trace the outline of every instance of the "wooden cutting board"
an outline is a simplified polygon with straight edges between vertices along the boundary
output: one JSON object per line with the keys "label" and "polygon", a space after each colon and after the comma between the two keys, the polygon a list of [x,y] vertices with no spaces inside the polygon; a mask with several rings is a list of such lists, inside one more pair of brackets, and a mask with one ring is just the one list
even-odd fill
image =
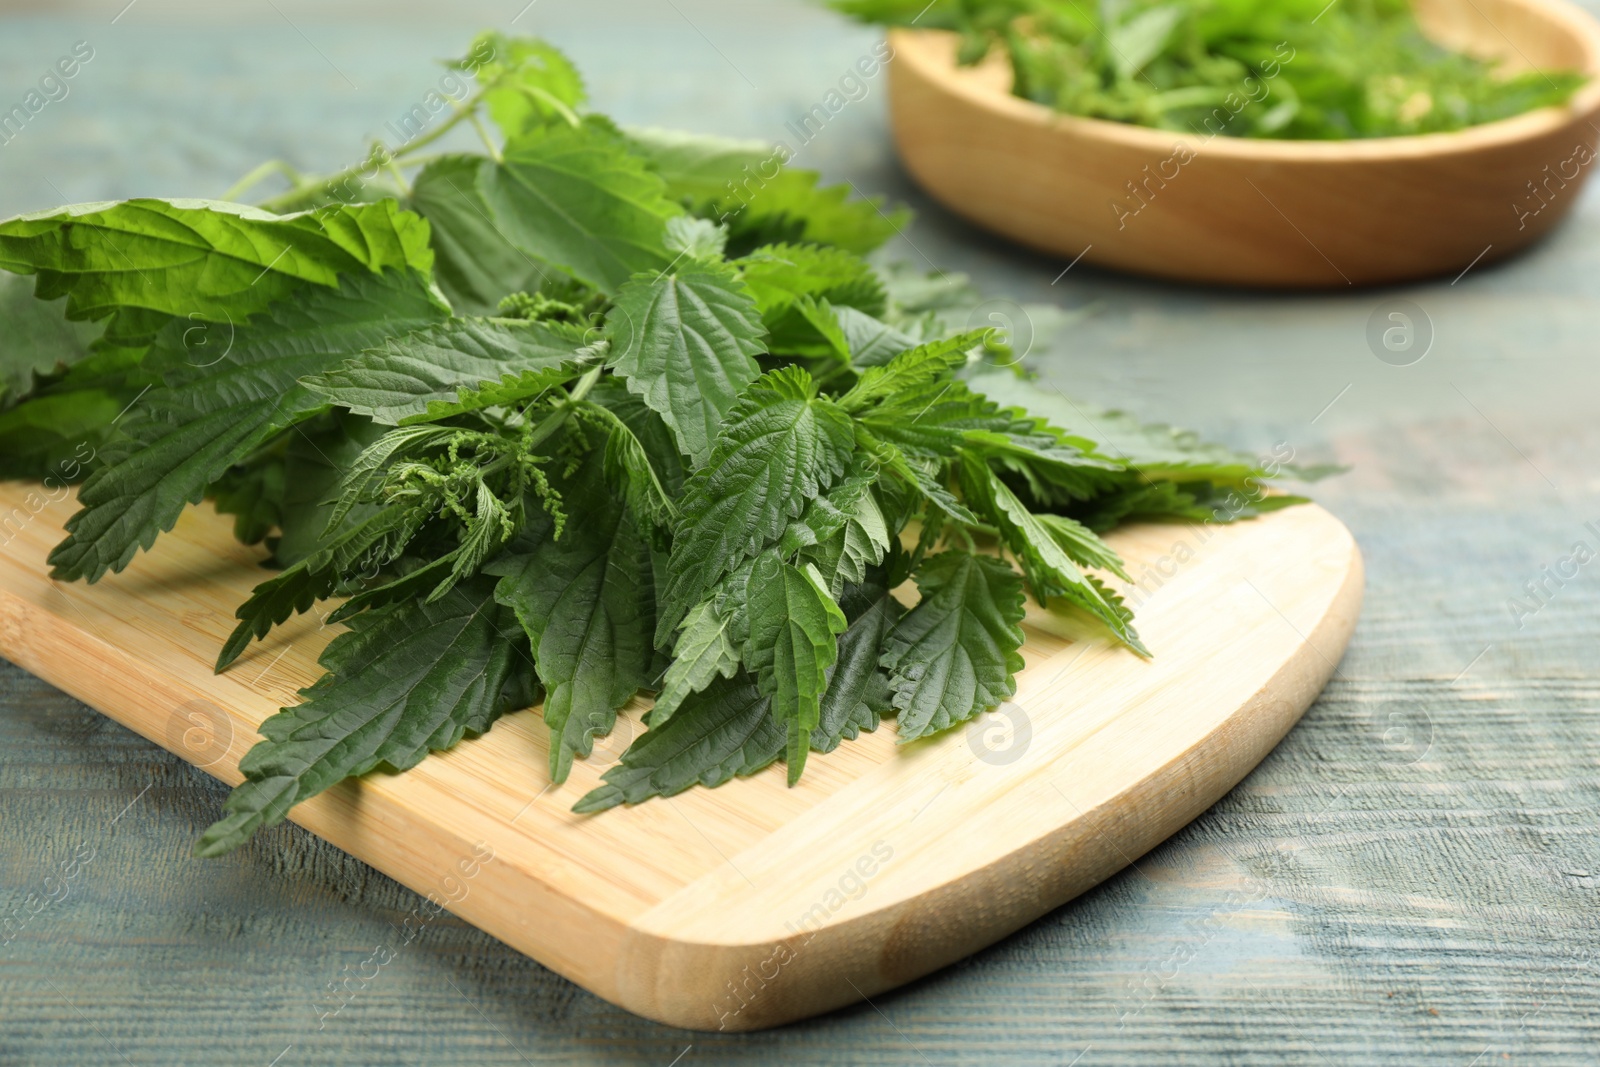
{"label": "wooden cutting board", "polygon": [[[1030,607],[1024,671],[1014,701],[950,735],[897,750],[891,725],[809,762],[804,782],[786,789],[782,766],[719,788],[582,817],[569,811],[639,730],[640,701],[560,789],[548,786],[545,735],[533,709],[505,717],[487,734],[406,772],[347,783],[294,809],[293,820],[598,995],[648,1018],[688,1028],[746,1030],[776,1025],[870,997],[975,952],[1056,907],[1133,861],[1210,806],[1271,750],[1323,688],[1350,637],[1363,593],[1361,558],[1349,532],[1324,510],[1306,505],[1233,526],[1144,525],[1120,530],[1109,539],[1129,563],[1140,630],[1155,658],[1144,662],[1070,618]],[[315,659],[335,631],[313,613],[297,618],[218,677],[210,668],[238,604],[261,578],[260,551],[233,542],[229,520],[196,508],[126,571],[92,586],[51,582],[44,560],[75,504],[16,484],[0,486],[0,654],[232,785],[258,724],[318,675]]]}

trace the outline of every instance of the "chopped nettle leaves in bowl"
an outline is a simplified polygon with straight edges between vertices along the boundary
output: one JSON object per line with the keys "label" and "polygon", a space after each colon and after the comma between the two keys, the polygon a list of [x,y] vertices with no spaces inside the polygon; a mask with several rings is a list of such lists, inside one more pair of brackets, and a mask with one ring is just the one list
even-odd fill
{"label": "chopped nettle leaves in bowl", "polygon": [[873,24],[953,31],[960,35],[959,62],[970,66],[996,54],[1011,65],[1014,95],[1074,115],[1187,133],[1301,140],[1344,140],[1455,131],[1565,102],[1588,78],[1578,72],[1528,70],[1503,74],[1494,63],[1451,51],[1426,36],[1405,0],[1055,0],[829,0],[830,7]]}

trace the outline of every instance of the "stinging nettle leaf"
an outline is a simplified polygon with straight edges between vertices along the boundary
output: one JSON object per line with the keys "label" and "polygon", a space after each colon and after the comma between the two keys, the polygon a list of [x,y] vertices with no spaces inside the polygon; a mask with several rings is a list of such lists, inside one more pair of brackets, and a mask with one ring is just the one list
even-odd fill
{"label": "stinging nettle leaf", "polygon": [[719,610],[714,597],[692,608],[682,624],[671,664],[665,673],[660,691],[648,716],[648,724],[653,728],[665,724],[689,695],[703,690],[718,677],[732,678],[741,664],[740,652],[730,636],[731,619]]}
{"label": "stinging nettle leaf", "polygon": [[436,604],[406,604],[356,617],[350,631],[334,639],[318,662],[329,672],[301,694],[304,701],[267,719],[259,728],[263,738],[239,763],[246,780],[225,802],[226,815],[205,831],[194,849],[198,856],[218,856],[241,846],[255,830],[282,822],[293,806],[342,781],[382,766],[402,771],[415,765],[429,752],[450,749],[467,734],[482,734],[507,707],[501,695],[514,675],[514,658],[521,656],[515,619],[493,600],[493,582],[483,579],[464,584]]}
{"label": "stinging nettle leaf", "polygon": [[565,126],[540,128],[507,143],[503,162],[484,168],[478,182],[497,228],[510,244],[535,259],[558,267],[603,292],[614,293],[635,273],[667,267],[672,257],[665,250],[665,222],[683,211],[664,197],[664,184],[611,133],[593,124],[575,128]]}
{"label": "stinging nettle leaf", "polygon": [[774,148],[765,142],[735,139],[668,129],[625,127],[622,132],[633,152],[645,159],[650,168],[665,180],[670,197],[692,203],[712,201],[730,191],[730,186],[742,179],[755,176],[757,170],[773,156]]}
{"label": "stinging nettle leaf", "polygon": [[48,301],[66,295],[68,319],[99,319],[122,307],[210,322],[240,324],[306,283],[335,288],[343,276],[389,270],[430,273],[433,262],[427,222],[390,202],[330,207],[282,217],[241,205],[199,200],[136,199],[119,203],[84,204],[0,221],[0,269],[38,276],[37,296]]}
{"label": "stinging nettle leaf", "polygon": [[1059,596],[1096,617],[1131,648],[1143,655],[1149,654],[1122,612],[1105,600],[1100,591],[1057,542],[1050,532],[981,459],[967,454],[961,461],[961,482],[968,502],[981,509],[999,529],[1009,548],[1022,559],[1036,597],[1043,604],[1050,596]]}
{"label": "stinging nettle leaf", "polygon": [[611,344],[611,366],[633,391],[674,430],[682,451],[701,467],[710,457],[712,443],[740,391],[760,374],[754,356],[765,351],[765,334],[751,296],[731,266],[695,263],[669,274],[637,276],[618,292],[615,305],[606,317],[605,332]]}
{"label": "stinging nettle leaf", "polygon": [[593,737],[611,732],[618,709],[649,681],[655,629],[649,549],[622,500],[612,493],[602,472],[602,450],[596,442],[572,477],[559,485],[569,514],[565,528],[557,539],[551,521],[541,515],[485,572],[502,577],[495,590],[499,602],[513,609],[531,641],[539,677],[547,690],[543,714],[550,733],[550,771],[553,782],[565,781],[574,755],[589,755]]}
{"label": "stinging nettle leaf", "polygon": [[1015,692],[1014,674],[1025,666],[1019,651],[1025,638],[1020,626],[1025,613],[1022,580],[1009,565],[995,558],[953,550],[925,558],[914,574],[922,600],[893,626],[880,662],[891,672],[895,706],[898,711],[898,742],[905,743],[946,729],[1003,702]]}
{"label": "stinging nettle leaf", "polygon": [[808,501],[844,475],[855,447],[854,429],[847,415],[830,400],[816,396],[814,384],[802,368],[792,367],[765,374],[748,388],[725,422],[709,461],[687,484],[681,506],[681,517],[668,566],[668,577],[657,630],[657,642],[664,644],[690,609],[701,602],[718,582],[779,537],[790,519],[798,515]]}
{"label": "stinging nettle leaf", "polygon": [[742,673],[732,679],[716,679],[704,691],[690,696],[670,721],[649,730],[629,747],[620,762],[602,775],[603,784],[581,798],[572,810],[579,813],[595,813],[623,804],[635,804],[655,796],[673,796],[697,784],[714,787],[734,778],[750,776],[775,762],[785,750],[785,731],[770,714],[770,698],[762,694],[752,677]]}
{"label": "stinging nettle leaf", "polygon": [[502,299],[513,292],[537,292],[552,278],[565,278],[559,271],[513,246],[495,219],[480,185],[482,172],[494,166],[493,161],[478,155],[451,155],[434,160],[420,170],[412,185],[409,206],[429,221],[435,257],[435,274],[440,287],[460,315],[494,316]]}
{"label": "stinging nettle leaf", "polygon": [[326,401],[392,426],[430,411],[434,404],[456,414],[466,395],[507,379],[514,383],[535,382],[543,385],[577,376],[586,360],[581,343],[569,333],[538,323],[501,319],[455,319],[386,341],[382,347],[368,350],[336,368],[301,380],[303,386]]}
{"label": "stinging nettle leaf", "polygon": [[736,262],[757,302],[758,310],[770,325],[779,322],[790,307],[803,297],[829,301],[832,305],[853,307],[868,315],[880,315],[886,308],[886,297],[882,281],[866,261],[842,249],[812,245],[775,244],[760,248]]}
{"label": "stinging nettle leaf", "polygon": [[895,356],[885,364],[867,369],[853,388],[840,399],[841,408],[857,414],[875,403],[899,397],[908,392],[925,388],[946,378],[965,365],[968,352],[981,342],[988,330],[978,329],[926,344]]}
{"label": "stinging nettle leaf", "polygon": [[827,683],[827,676],[838,655],[837,636],[847,628],[847,620],[814,567],[784,564],[769,555],[757,563],[748,587],[749,635],[743,647],[743,662],[756,676],[759,689],[772,698],[772,715],[786,725],[788,774],[791,786],[800,778],[809,749],[811,733],[819,725],[821,699]]}
{"label": "stinging nettle leaf", "polygon": [[80,510],[67,523],[68,536],[51,554],[52,574],[60,580],[96,580],[108,570],[120,571],[161,533],[171,528],[186,505],[199,502],[206,487],[274,434],[322,408],[322,401],[296,383],[302,377],[327,369],[395,334],[417,329],[446,315],[424,280],[415,274],[392,274],[347,277],[340,290],[312,289],[300,300],[279,305],[253,325],[238,328],[228,354],[203,365],[183,361],[182,320],[167,327],[159,345],[176,365],[165,388],[151,390],[132,411],[124,429],[141,448],[95,471],[79,491]]}
{"label": "stinging nettle leaf", "polygon": [[32,391],[37,377],[62,371],[89,358],[94,328],[64,319],[65,306],[35,298],[32,285],[25,277],[0,273],[0,321],[6,327],[6,337],[0,344],[0,412],[9,408]]}
{"label": "stinging nettle leaf", "polygon": [[841,742],[877,728],[881,716],[892,713],[893,703],[889,677],[879,664],[884,640],[904,610],[886,588],[880,577],[849,586],[839,602],[851,624],[838,641],[838,660],[829,672],[827,686],[821,701],[819,722],[810,739],[815,752],[832,752]]}
{"label": "stinging nettle leaf", "polygon": [[758,170],[754,180],[739,181],[733,191],[724,193],[715,204],[720,220],[730,226],[732,242],[741,249],[776,242],[805,242],[830,246],[859,255],[869,253],[903,230],[912,217],[904,207],[885,212],[881,198],[852,199],[850,185],[821,186],[818,172],[786,167],[769,179]]}
{"label": "stinging nettle leaf", "polygon": [[586,96],[581,75],[567,57],[545,41],[529,38],[512,38],[498,32],[488,32],[476,39],[466,59],[455,64],[456,69],[473,70],[480,85],[485,88],[485,102],[493,119],[508,139],[553,121],[569,121],[575,118],[574,110],[584,103]]}

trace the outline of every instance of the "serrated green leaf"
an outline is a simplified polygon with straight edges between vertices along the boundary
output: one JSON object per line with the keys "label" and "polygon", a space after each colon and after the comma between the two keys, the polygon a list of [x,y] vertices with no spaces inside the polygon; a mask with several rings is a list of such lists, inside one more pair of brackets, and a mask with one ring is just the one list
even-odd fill
{"label": "serrated green leaf", "polygon": [[33,391],[36,377],[58,373],[88,358],[96,330],[83,324],[66,321],[64,304],[34,298],[32,283],[22,275],[0,274],[0,324],[5,328],[5,338],[0,343],[0,411],[5,411]]}
{"label": "serrated green leaf", "polygon": [[903,207],[885,211],[882,198],[853,199],[849,185],[821,186],[820,175],[811,170],[785,168],[771,178],[743,183],[732,192],[724,192],[716,202],[720,220],[730,227],[734,247],[750,248],[773,242],[805,242],[836,247],[857,254],[869,253],[900,232],[911,220],[911,213]]}
{"label": "serrated green leaf", "polygon": [[790,785],[798,780],[803,770],[811,736],[820,719],[820,703],[827,681],[827,673],[838,655],[837,636],[847,628],[846,618],[813,566],[798,567],[766,557],[756,567],[748,589],[749,633],[741,654],[747,669],[755,673],[759,689],[772,698],[772,712],[788,731],[787,759]]}
{"label": "serrated green leaf", "polygon": [[665,184],[611,134],[591,125],[575,128],[563,126],[538,129],[507,143],[502,163],[486,168],[480,175],[480,186],[494,222],[510,244],[537,260],[555,265],[603,292],[614,293],[637,272],[665,268],[671,260],[664,247],[665,219],[683,212],[664,197]]}
{"label": "serrated green leaf", "polygon": [[811,749],[824,753],[833,751],[840,743],[876,729],[881,716],[892,713],[893,701],[888,675],[879,664],[885,639],[903,610],[880,579],[849,585],[839,602],[851,624],[838,641],[838,660],[830,670],[821,702],[818,725],[811,734]]}
{"label": "serrated green leaf", "polygon": [[1090,529],[1078,521],[1061,515],[1042,513],[1033,516],[1055,542],[1073,561],[1086,568],[1103,569],[1128,582],[1132,581],[1118,555]]}
{"label": "serrated green leaf", "polygon": [[553,782],[565,781],[574,755],[588,755],[594,736],[610,733],[618,711],[650,678],[654,625],[649,549],[620,497],[613,494],[602,472],[601,447],[592,447],[583,464],[560,487],[568,514],[566,527],[558,539],[548,518],[533,522],[485,571],[501,578],[495,590],[498,601],[514,610],[533,646],[538,673],[547,691],[543,714],[551,735],[550,771]]}
{"label": "serrated green leaf", "polygon": [[564,275],[511,244],[495,220],[480,185],[481,174],[494,163],[479,155],[448,155],[423,166],[414,181],[408,205],[430,222],[437,282],[459,315],[496,315],[501,301],[514,292],[537,292],[552,278]]}
{"label": "serrated green leaf", "polygon": [[604,773],[603,784],[580,799],[572,810],[579,813],[599,812],[622,804],[635,804],[652,797],[676,795],[697,784],[714,787],[735,777],[748,777],[774,763],[784,751],[785,731],[770,714],[770,699],[762,694],[752,677],[742,673],[732,679],[717,679],[704,691],[688,697],[676,715],[662,725],[649,730],[633,742],[618,764]]}
{"label": "serrated green leaf", "polygon": [[522,387],[533,382],[545,383],[577,376],[585,360],[580,343],[568,333],[542,324],[506,319],[453,319],[388,341],[381,347],[368,350],[331,370],[301,379],[301,385],[325,401],[391,426],[423,414],[433,418],[433,404],[456,414],[465,396],[504,381]]}
{"label": "serrated green leaf", "polygon": [[804,522],[813,542],[800,548],[798,558],[816,566],[837,597],[846,585],[865,581],[868,570],[881,562],[889,549],[891,537],[887,521],[872,490],[879,473],[874,469],[847,478],[825,496],[819,496],[811,507],[821,505],[837,514],[826,522]]}
{"label": "serrated green leaf", "polygon": [[663,725],[691,694],[702,691],[718,677],[732,678],[741,663],[740,653],[730,634],[731,620],[719,610],[715,598],[709,598],[691,610],[681,626],[679,636],[673,650],[674,657],[664,676],[661,689],[649,714],[648,723],[653,728]]}
{"label": "serrated green leaf", "polygon": [[1007,545],[1022,561],[1035,596],[1041,603],[1058,596],[1096,617],[1129,647],[1146,656],[1150,655],[1122,612],[1105,600],[1100,591],[1061,547],[1049,531],[980,458],[966,455],[961,462],[961,482],[967,502],[984,514],[999,530]]}
{"label": "serrated green leaf", "polygon": [[369,420],[341,412],[331,412],[289,431],[284,449],[284,486],[278,523],[280,531],[273,553],[276,564],[288,566],[316,552],[325,531],[338,526],[343,518],[333,501],[344,475],[383,434],[384,428]]}
{"label": "serrated green leaf", "polygon": [[1002,703],[1015,692],[1014,674],[1025,665],[1019,651],[1025,639],[1020,624],[1025,614],[1022,579],[1001,560],[953,550],[925,558],[915,573],[921,601],[898,621],[886,640],[881,664],[891,672],[900,744],[936,733]]}
{"label": "serrated green leaf", "polygon": [[395,503],[350,517],[324,535],[316,550],[256,587],[251,595],[234,613],[239,622],[223,646],[215,666],[217,673],[225,670],[256,639],[261,638],[292,615],[309,610],[313,603],[332,594],[343,576],[353,568],[373,573],[393,560],[416,533],[426,515],[408,504]]}
{"label": "serrated green leaf", "polygon": [[165,388],[153,389],[138,402],[123,427],[138,447],[119,460],[96,470],[79,491],[80,510],[67,523],[68,536],[49,556],[55,578],[96,580],[108,570],[120,571],[162,532],[171,528],[186,505],[199,502],[205,488],[275,433],[318,410],[323,402],[296,384],[300,377],[324,370],[396,333],[419,328],[445,315],[417,274],[349,276],[339,290],[310,289],[301,300],[276,306],[255,324],[239,328],[228,354],[206,365],[184,364],[180,321],[167,328],[160,344],[177,364]]}
{"label": "serrated green leaf", "polygon": [[664,644],[690,609],[701,602],[718,582],[779,537],[790,519],[802,512],[805,503],[844,474],[854,449],[854,431],[849,419],[832,401],[815,396],[815,385],[801,368],[791,367],[765,374],[748,388],[726,420],[708,463],[686,484],[679,527],[673,544],[656,641]]}
{"label": "serrated green leaf", "polygon": [[908,407],[904,400],[906,394],[946,381],[954,372],[965,365],[968,352],[982,341],[987,329],[969,331],[919,346],[896,356],[883,365],[867,368],[855,386],[839,400],[841,407],[852,413],[858,413],[875,404],[891,398],[898,400],[897,412]]}
{"label": "serrated green leaf", "polygon": [[493,582],[479,580],[463,585],[436,604],[401,606],[356,617],[349,632],[334,639],[318,662],[329,672],[301,694],[304,701],[269,718],[259,728],[264,738],[239,763],[246,780],[224,804],[228,814],[208,828],[196,845],[197,856],[217,856],[235,849],[258,829],[283,821],[292,807],[342,781],[382,766],[404,771],[430,752],[450,749],[469,733],[482,733],[506,709],[501,692],[513,675],[513,657],[526,654],[515,647],[515,620],[493,600]]}
{"label": "serrated green leaf", "polygon": [[585,400],[582,409],[601,426],[606,436],[604,455],[605,475],[609,483],[622,494],[627,505],[635,516],[658,530],[669,531],[677,520],[678,512],[644,444],[625,421],[608,407]]}
{"label": "serrated green leaf", "polygon": [[818,300],[827,299],[832,305],[853,307],[869,315],[881,314],[885,307],[885,292],[881,280],[866,261],[844,250],[811,245],[775,244],[759,248],[736,262],[757,303],[758,309],[770,326],[777,324],[794,303],[806,295]]}
{"label": "serrated green leaf", "polygon": [[433,263],[426,222],[389,201],[324,208],[296,215],[278,216],[242,205],[196,200],[137,199],[118,203],[84,204],[0,221],[0,269],[38,276],[37,296],[45,300],[66,296],[68,319],[100,319],[121,307],[238,326],[307,283],[333,289],[345,276],[390,270],[428,275]]}
{"label": "serrated green leaf", "polygon": [[[1246,453],[1205,441],[1192,432],[1157,423],[1144,423],[1126,412],[1106,410],[1072,400],[1057,391],[1045,389],[1009,373],[988,373],[972,378],[972,388],[999,403],[1019,407],[1055,425],[1074,430],[1097,443],[1097,450],[1135,470],[1149,481],[1209,481],[1233,485],[1266,476],[1259,459]],[[1285,474],[1297,474],[1296,468],[1284,467]]]}
{"label": "serrated green leaf", "polygon": [[773,147],[763,142],[659,128],[624,127],[623,134],[632,150],[646,160],[648,167],[664,179],[670,197],[692,205],[712,201],[728,193],[731,184],[756,176],[758,168],[773,156]]}
{"label": "serrated green leaf", "polygon": [[[567,121],[587,98],[581,76],[570,60],[556,48],[539,39],[511,37],[496,31],[480,35],[469,51],[467,59],[457,64],[457,69],[474,69],[479,84],[485,87],[485,102],[495,123],[509,139],[553,121]],[[479,56],[488,57],[481,62],[473,62]]]}
{"label": "serrated green leaf", "polygon": [[838,324],[845,341],[848,358],[856,368],[881,367],[897,356],[916,347],[918,340],[873,316],[854,307],[842,305],[829,308]]}
{"label": "serrated green leaf", "polygon": [[724,228],[709,220],[686,216],[677,216],[666,220],[665,250],[677,257],[681,256],[691,260],[717,261],[723,258],[728,234]]}
{"label": "serrated green leaf", "polygon": [[764,351],[764,333],[750,294],[730,266],[695,263],[668,274],[637,276],[622,287],[606,319],[605,332],[611,344],[611,367],[674,430],[682,451],[698,466],[706,464],[718,431],[741,390],[760,374],[754,357]]}

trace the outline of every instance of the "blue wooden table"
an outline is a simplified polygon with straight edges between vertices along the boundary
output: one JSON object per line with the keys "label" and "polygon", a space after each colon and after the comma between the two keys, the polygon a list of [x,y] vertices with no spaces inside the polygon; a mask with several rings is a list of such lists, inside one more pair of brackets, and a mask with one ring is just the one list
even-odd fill
{"label": "blue wooden table", "polygon": [[[1545,576],[1580,541],[1600,551],[1600,193],[1593,188],[1555,238],[1515,261],[1404,290],[1285,296],[1162,286],[1028,254],[987,238],[924,201],[891,159],[881,79],[801,151],[800,163],[915,205],[920,220],[892,249],[901,259],[970,273],[986,290],[1060,310],[1034,312],[1038,369],[1080,395],[1196,427],[1263,454],[1284,441],[1303,459],[1352,465],[1315,494],[1353,528],[1368,558],[1369,588],[1363,622],[1334,682],[1282,746],[1212,811],[1108,883],[968,961],[869,1003],[771,1033],[733,1036],[676,1032],[622,1013],[446,914],[336,1016],[319,1026],[318,1004],[416,902],[412,893],[293,827],[279,827],[222,861],[191,860],[189,845],[218,812],[225,790],[206,776],[17,669],[0,665],[0,918],[51,901],[0,947],[0,1065],[709,1063],[1398,1064],[1600,1063],[1600,616],[1593,565],[1555,582]],[[21,100],[59,56],[86,41],[94,57],[0,152],[0,215],[127,195],[214,196],[266,156],[325,171],[347,164],[438,81],[431,59],[459,52],[474,31],[491,25],[551,36],[587,70],[596,104],[622,119],[777,140],[871,48],[875,36],[798,2],[514,0],[441,4],[253,0],[223,8],[190,0],[98,0],[49,6],[0,2],[0,112]],[[1400,299],[1420,307],[1434,340],[1421,362],[1396,367],[1369,348],[1366,325]]]}

